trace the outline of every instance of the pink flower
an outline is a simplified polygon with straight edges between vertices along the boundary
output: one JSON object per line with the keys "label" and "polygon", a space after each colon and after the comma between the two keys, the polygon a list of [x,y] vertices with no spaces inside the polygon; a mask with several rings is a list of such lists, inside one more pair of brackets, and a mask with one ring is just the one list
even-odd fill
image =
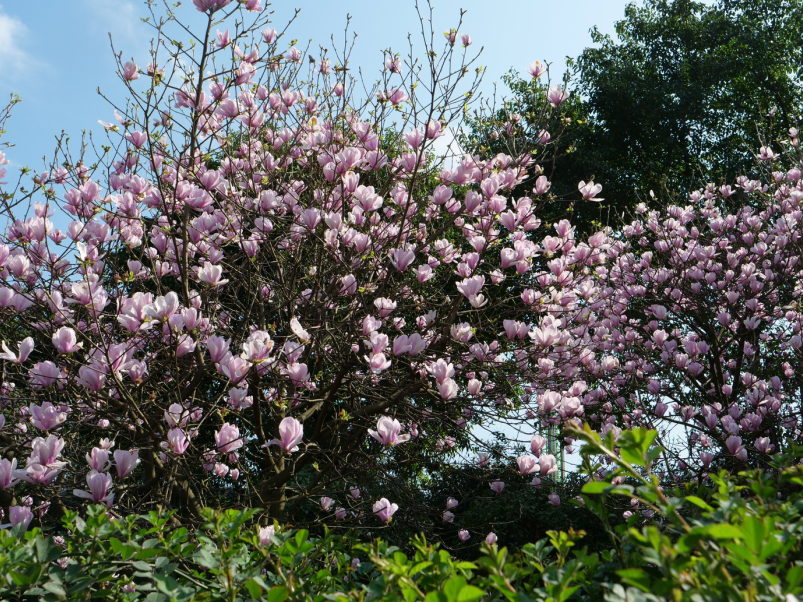
{"label": "pink flower", "polygon": [[548,89],[547,95],[547,99],[553,107],[556,107],[563,103],[568,97],[568,91],[563,90],[561,86],[553,86]]}
{"label": "pink flower", "polygon": [[273,525],[266,527],[262,527],[259,531],[259,545],[264,546],[268,546],[273,543],[273,538],[276,534],[276,527]]}
{"label": "pink flower", "polygon": [[360,491],[358,487],[354,486],[350,486],[350,493],[352,498],[355,499],[359,499],[360,495]]}
{"label": "pink flower", "polygon": [[387,95],[387,99],[395,106],[397,106],[409,99],[409,97],[403,90],[399,89],[394,89],[389,93]]}
{"label": "pink flower", "polygon": [[410,434],[401,435],[401,425],[398,420],[385,416],[378,418],[376,431],[369,429],[368,434],[381,443],[386,446],[391,446],[406,442],[410,440]]}
{"label": "pink flower", "polygon": [[188,449],[190,442],[184,432],[179,428],[174,428],[168,431],[167,442],[162,443],[162,447],[176,455],[181,455]]}
{"label": "pink flower", "polygon": [[91,450],[91,452],[86,454],[85,458],[91,469],[100,472],[104,472],[109,462],[109,454],[108,450],[96,447]]}
{"label": "pink flower", "polygon": [[127,81],[131,81],[135,80],[139,78],[138,70],[138,66],[133,62],[129,61],[124,64],[122,73],[123,79]]}
{"label": "pink flower", "polygon": [[138,451],[130,451],[118,450],[114,452],[114,459],[116,471],[119,478],[124,478],[131,474],[139,463]]}
{"label": "pink flower", "polygon": [[13,458],[11,461],[4,459],[0,460],[0,489],[5,489],[13,487],[20,479],[14,478],[17,471],[17,459]]}
{"label": "pink flower", "polygon": [[74,489],[73,494],[78,497],[91,500],[97,503],[103,502],[110,507],[113,501],[114,494],[109,492],[112,485],[112,480],[111,476],[105,473],[101,473],[95,470],[91,470],[86,476],[86,480],[89,491]]}
{"label": "pink flower", "polygon": [[451,497],[447,499],[446,506],[447,510],[450,510],[458,506],[459,502],[454,498]]}
{"label": "pink flower", "polygon": [[532,437],[530,446],[532,452],[536,457],[540,457],[542,449],[546,446],[547,441],[540,434],[536,434]]}
{"label": "pink flower", "polygon": [[728,437],[725,443],[726,447],[731,454],[735,455],[739,452],[742,447],[742,441],[741,437],[735,436],[733,435]]}
{"label": "pink flower", "polygon": [[462,34],[461,37],[461,41],[464,47],[466,47],[470,46],[473,42],[469,34]]}
{"label": "pink flower", "polygon": [[454,517],[455,517],[454,513],[451,512],[447,510],[443,512],[443,522],[449,522],[447,523],[453,522]]}
{"label": "pink flower", "polygon": [[373,513],[379,517],[382,521],[386,523],[390,521],[392,517],[398,509],[398,505],[394,503],[392,505],[386,498],[382,498],[373,504]]}
{"label": "pink flower", "polygon": [[406,270],[415,258],[415,252],[402,249],[392,249],[389,253],[392,265],[398,270],[402,272]]}
{"label": "pink flower", "polygon": [[297,419],[290,417],[286,417],[281,422],[279,426],[279,431],[280,439],[274,439],[270,441],[269,445],[277,444],[284,451],[290,453],[299,451],[298,443],[302,442],[303,436],[303,426]]}
{"label": "pink flower", "polygon": [[585,181],[581,181],[578,185],[578,189],[584,200],[599,202],[605,200],[601,198],[597,198],[596,196],[602,189],[602,185],[598,184],[594,184],[593,180],[586,183]]}
{"label": "pink flower", "polygon": [[275,525],[270,525],[259,530],[258,538],[260,546],[268,546],[272,544],[272,539],[275,535]]}
{"label": "pink flower", "polygon": [[33,514],[28,506],[13,506],[9,508],[9,518],[11,526],[23,525],[26,531],[33,518]]}
{"label": "pink flower", "polygon": [[45,402],[40,406],[31,404],[28,409],[31,418],[30,420],[34,427],[44,431],[50,430],[58,426],[66,420],[66,413],[60,412],[49,402]]}
{"label": "pink flower", "polygon": [[214,287],[219,286],[228,282],[228,279],[221,279],[223,268],[220,266],[207,263],[203,267],[198,270],[198,277],[201,281]]}
{"label": "pink flower", "polygon": [[77,342],[76,332],[71,328],[61,327],[52,335],[52,341],[59,354],[63,355],[75,352],[82,348],[83,344]]}
{"label": "pink flower", "polygon": [[489,545],[493,545],[497,543],[498,539],[496,534],[492,532],[489,532],[485,538],[485,542]]}
{"label": "pink flower", "polygon": [[327,512],[334,506],[335,500],[329,497],[321,497],[320,504],[322,509]]}
{"label": "pink flower", "polygon": [[346,509],[342,507],[338,507],[335,512],[335,516],[336,520],[342,520],[346,517],[347,513]]}
{"label": "pink flower", "polygon": [[505,484],[504,482],[497,480],[490,483],[490,487],[495,493],[499,494],[504,490]]}
{"label": "pink flower", "polygon": [[450,378],[447,378],[445,381],[437,383],[437,386],[442,399],[447,401],[453,398],[457,393],[459,388],[457,382]]}
{"label": "pink flower", "polygon": [[16,364],[20,364],[24,363],[34,348],[34,341],[32,337],[27,337],[18,344],[19,356],[10,351],[4,340],[0,345],[4,353],[0,353],[0,358]]}
{"label": "pink flower", "polygon": [[470,534],[467,530],[463,529],[458,532],[458,536],[461,542],[465,542],[470,538]]}
{"label": "pink flower", "polygon": [[561,502],[560,496],[556,493],[552,493],[548,495],[548,500],[551,505],[556,506],[560,506]]}
{"label": "pink flower", "polygon": [[535,456],[526,454],[521,456],[517,458],[517,462],[519,470],[521,475],[526,475],[534,473],[538,468],[538,461]]}
{"label": "pink flower", "polygon": [[219,336],[212,336],[207,340],[206,344],[209,351],[210,357],[213,363],[217,363],[221,361],[229,350],[231,339],[227,340]]}
{"label": "pink flower", "polygon": [[774,446],[770,444],[770,441],[768,437],[759,437],[755,442],[754,447],[761,453],[767,453],[771,452],[774,448]]}
{"label": "pink flower", "polygon": [[193,3],[199,12],[208,12],[212,13],[228,5],[232,0],[193,0]]}
{"label": "pink flower", "polygon": [[243,446],[243,441],[240,437],[240,433],[237,427],[228,423],[224,423],[220,430],[215,433],[215,440],[218,450],[223,453],[230,453],[235,451]]}
{"label": "pink flower", "polygon": [[540,457],[540,472],[541,476],[546,476],[553,473],[557,471],[556,460],[555,456],[550,454],[545,454]]}
{"label": "pink flower", "polygon": [[535,79],[539,78],[546,70],[546,66],[537,60],[530,64],[527,70],[530,75]]}

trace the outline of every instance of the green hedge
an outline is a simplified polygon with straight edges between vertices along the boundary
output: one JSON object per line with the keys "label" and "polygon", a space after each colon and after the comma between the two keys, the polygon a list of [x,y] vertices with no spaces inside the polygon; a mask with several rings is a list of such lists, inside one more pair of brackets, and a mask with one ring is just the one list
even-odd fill
{"label": "green hedge", "polygon": [[[416,537],[404,550],[377,539],[369,542],[325,531],[315,538],[307,531],[279,530],[269,538],[254,522],[256,511],[206,511],[206,522],[193,533],[172,527],[168,512],[116,519],[106,507],[91,506],[84,516],[68,512],[61,536],[18,526],[0,532],[0,597],[4,600],[194,600],[225,601],[423,600],[427,602],[608,600],[613,601],[795,601],[803,592],[803,468],[792,458],[779,458],[776,470],[714,475],[671,491],[662,489],[649,470],[653,432],[628,432],[616,442],[578,431],[574,436],[586,439],[587,469],[597,475],[600,467],[589,463],[594,454],[609,457],[614,468],[604,479],[587,482],[582,498],[608,532],[609,548],[592,554],[582,532],[549,531],[547,538],[512,551],[499,545],[482,544],[471,562]],[[611,527],[611,508],[622,508],[620,495],[635,501],[626,523]]]}

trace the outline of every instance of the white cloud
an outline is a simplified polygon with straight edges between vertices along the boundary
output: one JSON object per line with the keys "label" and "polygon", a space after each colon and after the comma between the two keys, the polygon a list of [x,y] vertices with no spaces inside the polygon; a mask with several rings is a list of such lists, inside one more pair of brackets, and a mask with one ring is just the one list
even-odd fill
{"label": "white cloud", "polygon": [[15,17],[6,14],[0,5],[0,77],[5,79],[19,76],[32,71],[31,66],[40,65],[29,53],[24,50],[22,43],[28,33],[28,28],[22,21]]}

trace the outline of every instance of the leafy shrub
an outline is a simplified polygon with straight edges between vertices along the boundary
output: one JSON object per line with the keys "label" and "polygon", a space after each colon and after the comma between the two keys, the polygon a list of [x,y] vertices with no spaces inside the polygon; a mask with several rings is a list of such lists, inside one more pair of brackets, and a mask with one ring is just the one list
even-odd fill
{"label": "leafy shrub", "polygon": [[749,471],[733,476],[723,472],[697,484],[687,484],[673,491],[663,491],[649,464],[660,448],[651,446],[656,432],[640,430],[625,432],[616,443],[611,435],[604,441],[589,429],[572,433],[585,442],[586,469],[597,470],[591,458],[607,456],[614,468],[601,479],[589,479],[581,499],[608,526],[616,495],[635,500],[625,523],[610,529],[610,548],[592,553],[582,531],[555,531],[513,553],[496,543],[482,543],[475,561],[466,561],[417,536],[405,551],[380,540],[360,542],[354,534],[311,537],[306,530],[279,531],[255,525],[256,510],[204,511],[205,523],[192,535],[186,528],[175,528],[169,512],[116,518],[103,506],[90,506],[85,517],[69,511],[63,520],[68,537],[55,536],[19,525],[0,533],[0,568],[2,597],[39,597],[43,600],[266,600],[274,602],[289,600],[423,600],[427,602],[604,600],[608,601],[711,600],[795,600],[803,591],[803,468],[785,456],[774,469]]}

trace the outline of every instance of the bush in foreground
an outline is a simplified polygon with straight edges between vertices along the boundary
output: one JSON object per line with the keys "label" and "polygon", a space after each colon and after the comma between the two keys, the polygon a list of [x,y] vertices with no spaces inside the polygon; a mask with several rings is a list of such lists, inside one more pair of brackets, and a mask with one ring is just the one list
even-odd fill
{"label": "bush in foreground", "polygon": [[589,553],[582,532],[548,532],[548,537],[511,554],[489,533],[474,562],[459,559],[418,537],[404,550],[378,540],[368,543],[326,532],[315,539],[306,530],[282,531],[254,526],[255,511],[203,511],[206,522],[196,533],[171,528],[167,515],[155,512],[139,517],[115,518],[102,506],[92,506],[84,518],[69,512],[65,518],[66,538],[53,537],[23,523],[0,533],[0,568],[2,596],[37,596],[44,600],[252,600],[424,600],[428,602],[470,602],[476,600],[605,600],[616,601],[699,600],[795,600],[803,591],[803,493],[803,472],[799,465],[731,476],[723,472],[702,484],[664,492],[648,467],[661,448],[651,446],[656,433],[642,430],[626,432],[615,449],[612,436],[604,441],[592,432],[577,430],[573,435],[584,440],[589,469],[592,454],[608,457],[617,467],[602,480],[588,480],[581,500],[609,526],[612,499],[629,498],[627,524],[610,529],[611,547],[600,553]]}

